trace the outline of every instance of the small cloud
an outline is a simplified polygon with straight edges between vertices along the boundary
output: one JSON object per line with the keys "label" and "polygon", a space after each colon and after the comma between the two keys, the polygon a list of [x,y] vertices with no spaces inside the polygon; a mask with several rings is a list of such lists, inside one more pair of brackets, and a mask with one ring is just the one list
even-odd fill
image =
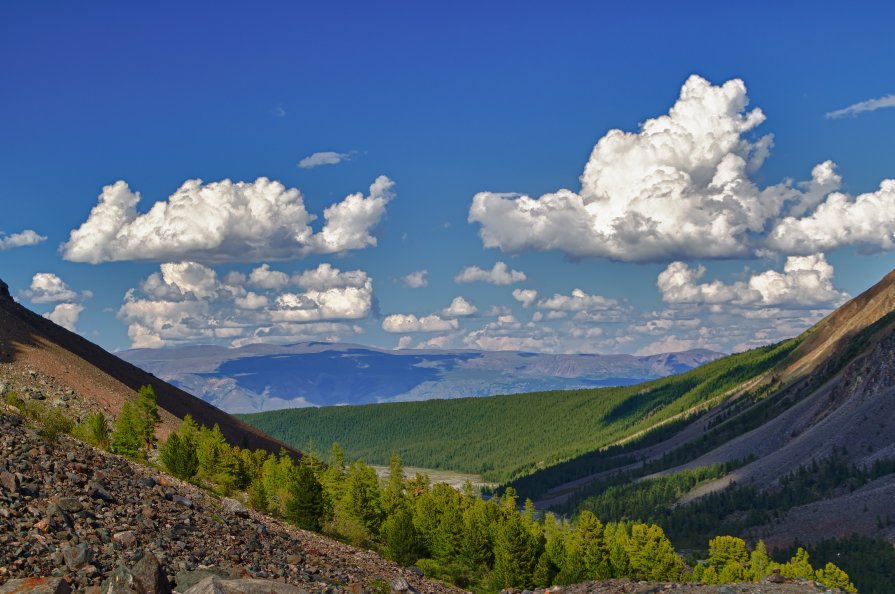
{"label": "small cloud", "polygon": [[498,260],[491,270],[485,270],[477,266],[471,266],[465,268],[453,278],[456,283],[462,283],[483,282],[496,285],[507,285],[519,282],[525,281],[527,277],[524,272],[509,269],[506,263]]}
{"label": "small cloud", "polygon": [[413,340],[411,336],[406,335],[399,337],[398,343],[396,349],[399,350],[406,349],[410,347]]}
{"label": "small cloud", "polygon": [[513,298],[521,303],[526,308],[530,306],[535,300],[537,298],[538,292],[532,289],[515,289],[512,293]]}
{"label": "small cloud", "polygon": [[401,280],[405,287],[414,289],[428,286],[428,281],[426,277],[429,272],[425,269],[416,271],[402,277]]}
{"label": "small cloud", "polygon": [[349,160],[353,157],[354,153],[342,153],[329,151],[314,153],[302,159],[297,166],[303,169],[310,169],[326,165],[335,165]]}
{"label": "small cloud", "polygon": [[383,319],[382,327],[386,332],[395,333],[439,332],[458,329],[458,323],[456,319],[445,319],[435,314],[422,317],[418,317],[413,314],[392,314]]}
{"label": "small cloud", "polygon": [[59,303],[53,310],[43,316],[56,324],[74,332],[76,329],[76,325],[80,315],[84,309],[83,305],[76,303]]}
{"label": "small cloud", "polygon": [[275,117],[278,118],[282,118],[286,116],[287,115],[287,111],[281,106],[283,105],[277,105],[274,110],[273,112]]}
{"label": "small cloud", "polygon": [[91,291],[85,291],[80,294],[73,290],[59,277],[52,273],[42,273],[34,274],[29,288],[21,292],[21,295],[27,298],[33,303],[50,303],[73,302],[85,300],[93,296]]}
{"label": "small cloud", "polygon": [[11,235],[7,235],[0,231],[0,251],[13,248],[33,245],[45,241],[47,238],[38,234],[34,231],[29,229],[19,233],[15,233]]}
{"label": "small cloud", "polygon": [[860,114],[866,112],[870,112],[885,108],[895,107],[895,94],[891,94],[879,98],[862,101],[843,108],[826,113],[826,118],[831,119],[838,119],[844,117],[855,117]]}
{"label": "small cloud", "polygon": [[473,315],[478,312],[477,307],[461,296],[457,296],[452,301],[450,305],[441,312],[444,317],[464,317]]}

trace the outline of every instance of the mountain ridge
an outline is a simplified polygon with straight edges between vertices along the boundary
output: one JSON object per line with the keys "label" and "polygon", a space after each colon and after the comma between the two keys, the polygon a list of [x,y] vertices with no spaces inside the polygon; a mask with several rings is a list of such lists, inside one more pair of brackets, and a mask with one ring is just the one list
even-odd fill
{"label": "mountain ridge", "polygon": [[721,353],[703,349],[652,355],[545,354],[520,351],[484,351],[461,349],[423,349],[391,350],[348,343],[307,342],[287,345],[251,345],[235,348],[207,345],[184,346],[165,349],[136,349],[119,352],[121,357],[195,394],[229,412],[247,413],[312,405],[364,404],[492,395],[558,389],[572,389],[605,385],[627,385],[688,370],[720,357]]}

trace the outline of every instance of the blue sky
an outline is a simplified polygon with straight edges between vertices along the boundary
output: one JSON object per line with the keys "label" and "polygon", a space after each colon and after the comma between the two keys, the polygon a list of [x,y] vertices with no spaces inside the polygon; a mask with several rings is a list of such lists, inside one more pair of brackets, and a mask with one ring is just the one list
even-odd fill
{"label": "blue sky", "polygon": [[[386,347],[515,348],[553,352],[657,352],[699,347],[733,351],[793,335],[894,268],[895,188],[882,182],[895,177],[895,44],[889,30],[895,11],[890,4],[753,3],[737,7],[713,3],[518,3],[252,3],[162,3],[149,7],[41,2],[0,7],[0,274],[20,301],[111,349],[192,342],[230,344],[338,339]],[[92,214],[102,194],[108,209]]]}

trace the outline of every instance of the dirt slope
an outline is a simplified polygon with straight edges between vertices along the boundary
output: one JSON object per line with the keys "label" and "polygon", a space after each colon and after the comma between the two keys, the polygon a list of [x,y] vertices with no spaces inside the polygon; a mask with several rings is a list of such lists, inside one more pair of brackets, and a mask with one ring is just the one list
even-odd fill
{"label": "dirt slope", "polygon": [[159,436],[166,437],[186,414],[191,414],[198,422],[209,427],[217,423],[230,442],[244,447],[261,448],[275,452],[283,447],[299,456],[297,451],[203,401],[137,368],[82,337],[65,329],[25,308],[12,299],[7,285],[0,280],[0,381],[9,389],[21,390],[38,383],[44,393],[39,396],[49,398],[57,396],[65,399],[67,407],[73,407],[75,412],[86,410],[101,410],[111,416],[117,415],[125,401],[133,398],[141,385],[152,385],[156,393],[162,419]]}

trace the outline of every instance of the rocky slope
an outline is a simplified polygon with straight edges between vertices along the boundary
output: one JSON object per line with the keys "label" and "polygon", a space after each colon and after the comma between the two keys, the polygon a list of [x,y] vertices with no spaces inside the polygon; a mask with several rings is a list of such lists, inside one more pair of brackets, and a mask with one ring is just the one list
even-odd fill
{"label": "rocky slope", "polygon": [[195,487],[64,436],[56,443],[48,443],[17,417],[0,413],[0,582],[14,578],[56,576],[63,577],[77,590],[100,585],[120,565],[132,567],[149,552],[160,562],[167,579],[182,588],[196,580],[195,570],[216,571],[227,576],[276,580],[302,586],[307,592],[369,591],[378,584],[405,580],[414,590],[429,594],[457,592],[455,588],[425,579],[376,555],[296,528],[248,510],[234,500],[222,500]]}

